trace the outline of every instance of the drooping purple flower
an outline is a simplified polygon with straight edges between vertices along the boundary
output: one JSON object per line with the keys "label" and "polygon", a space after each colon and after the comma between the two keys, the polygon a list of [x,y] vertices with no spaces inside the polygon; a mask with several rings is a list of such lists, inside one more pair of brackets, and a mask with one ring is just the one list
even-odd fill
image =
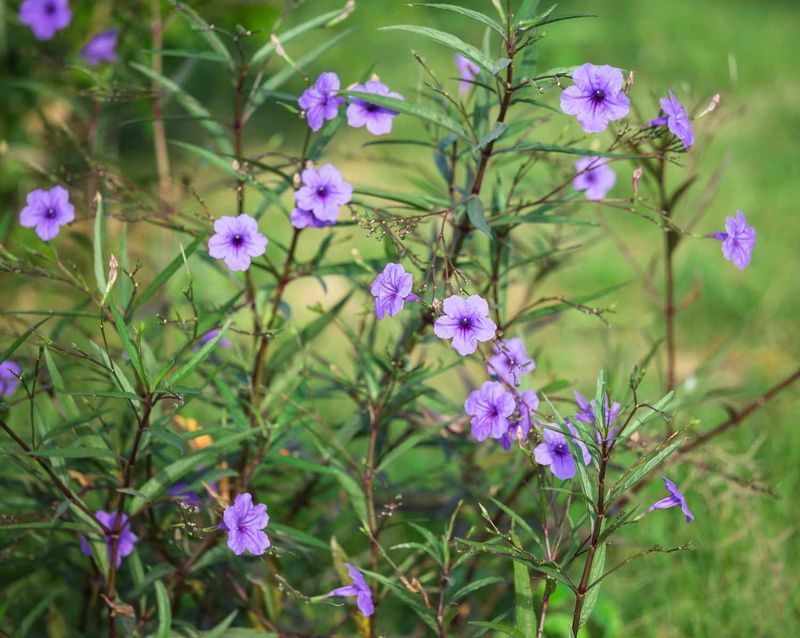
{"label": "drooping purple flower", "polygon": [[80,55],[90,66],[95,66],[104,62],[109,63],[114,63],[117,59],[116,49],[118,33],[117,29],[113,28],[94,35],[81,52]]}
{"label": "drooping purple flower", "polygon": [[61,226],[74,221],[74,206],[70,203],[68,190],[58,185],[48,190],[37,189],[27,194],[27,204],[20,213],[20,223],[23,227],[35,228],[37,234],[43,241],[49,241],[57,236]]}
{"label": "drooping purple flower", "polygon": [[346,101],[337,95],[340,88],[340,80],[334,72],[324,72],[318,77],[313,86],[305,90],[298,100],[300,107],[304,110],[307,121],[311,130],[316,132],[322,128],[324,121],[335,119],[338,114],[339,107]]}
{"label": "drooping purple flower", "polygon": [[[200,345],[204,345],[213,339],[219,334],[220,330],[218,329],[212,329],[200,337],[199,341]],[[218,342],[218,346],[228,349],[232,347],[232,342],[228,338],[223,336]]]}
{"label": "drooping purple flower", "polygon": [[42,41],[49,40],[54,36],[57,31],[66,28],[70,23],[72,15],[69,5],[69,0],[24,0],[20,7],[19,14],[19,19],[21,23],[29,26],[35,38]]}
{"label": "drooping purple flower", "polygon": [[382,272],[377,275],[371,285],[370,291],[374,298],[376,316],[380,320],[387,316],[393,316],[401,311],[406,301],[416,301],[420,298],[411,292],[413,284],[413,275],[405,271],[402,265],[393,263],[388,263]]}
{"label": "drooping purple flower", "polygon": [[687,523],[694,521],[694,514],[689,510],[685,497],[673,482],[663,476],[659,476],[664,482],[670,495],[667,497],[658,501],[649,507],[647,512],[657,509],[665,509],[677,506],[681,508]]}
{"label": "drooping purple flower", "polygon": [[[570,452],[566,437],[564,434],[551,428],[559,428],[554,424],[549,424],[541,430],[544,441],[534,449],[534,457],[537,463],[544,465],[549,465],[553,475],[562,480],[572,479],[576,472],[575,460]],[[576,427],[567,421],[567,427],[572,435],[573,440],[581,451],[583,464],[588,465],[591,461],[591,455],[583,442],[578,437]]]}
{"label": "drooping purple flower", "polygon": [[466,413],[471,416],[471,433],[479,441],[484,441],[487,437],[498,439],[506,435],[511,425],[509,419],[516,408],[515,396],[500,383],[495,381],[487,381],[477,390],[471,392],[465,402],[464,407]]}
{"label": "drooping purple flower", "polygon": [[255,555],[262,555],[270,545],[269,537],[262,531],[268,524],[269,518],[265,504],[254,505],[252,501],[252,495],[248,493],[237,494],[234,504],[225,509],[223,515],[223,522],[219,527],[228,533],[227,545],[237,556],[247,551]]}
{"label": "drooping purple flower", "polygon": [[455,63],[459,73],[461,80],[459,84],[459,91],[462,93],[466,93],[474,85],[470,82],[474,81],[480,71],[480,67],[475,63],[466,57],[459,54],[455,54]]}
{"label": "drooping purple flower", "polygon": [[[138,537],[131,530],[127,514],[120,514],[120,532],[117,550],[116,563],[116,567],[119,567],[123,558],[131,554]],[[109,530],[113,530],[117,520],[117,512],[111,513],[103,511],[98,511],[94,514],[96,519]],[[87,540],[81,536],[80,539],[80,547],[82,552],[86,555],[92,556],[91,547]],[[105,538],[109,554],[109,560],[111,560],[112,552],[112,542],[110,534],[105,534]]]}
{"label": "drooping purple flower", "polygon": [[630,99],[622,92],[623,76],[621,70],[607,65],[597,66],[587,63],[575,68],[572,77],[574,84],[563,91],[561,95],[561,110],[565,113],[576,116],[583,129],[587,132],[601,132],[606,129],[610,121],[617,120],[628,114],[630,107]]}
{"label": "drooping purple flower", "polygon": [[726,232],[711,233],[706,236],[722,241],[722,251],[725,258],[731,261],[740,269],[744,269],[749,265],[756,238],[756,230],[748,225],[745,215],[738,209],[735,217],[730,216],[726,218]]}
{"label": "drooping purple flower", "polygon": [[182,503],[198,510],[202,509],[202,501],[198,494],[185,482],[179,482],[168,488],[167,489],[167,494]]}
{"label": "drooping purple flower", "polygon": [[[392,120],[399,112],[353,97],[347,109],[348,125],[355,128],[365,126],[370,133],[377,136],[390,133],[392,129]],[[405,99],[399,93],[393,92],[384,84],[377,80],[369,80],[364,85],[358,84],[354,85],[351,90],[399,99]]]}
{"label": "drooping purple flower", "polygon": [[374,608],[371,591],[365,580],[363,574],[355,567],[349,563],[345,563],[353,583],[349,585],[337,588],[327,593],[325,596],[356,596],[358,608],[365,617],[371,616],[374,612]]}
{"label": "drooping purple flower", "polygon": [[607,159],[602,157],[582,157],[575,164],[577,174],[573,181],[573,187],[579,191],[586,191],[586,199],[595,201],[603,199],[616,182],[616,173],[608,164]]}
{"label": "drooping purple flower", "polygon": [[210,238],[208,246],[210,256],[217,259],[224,259],[226,265],[233,271],[245,271],[249,269],[251,262],[251,258],[264,254],[268,239],[259,232],[256,220],[245,213],[237,217],[227,216],[221,217],[215,221],[214,226],[215,234]]}
{"label": "drooping purple flower", "polygon": [[437,319],[434,325],[434,333],[441,339],[452,339],[452,345],[456,352],[463,356],[473,353],[477,348],[478,342],[489,341],[494,337],[496,330],[496,324],[488,318],[489,310],[487,301],[478,295],[473,295],[465,299],[456,295],[446,298],[443,303],[444,315]]}
{"label": "drooping purple flower", "polygon": [[336,220],[321,220],[316,217],[312,211],[302,209],[298,208],[294,208],[290,215],[290,221],[293,227],[297,229],[301,229],[309,227],[318,228],[330,226],[335,224]]}
{"label": "drooping purple flower", "polygon": [[16,362],[9,360],[5,360],[0,365],[0,396],[4,396],[9,397],[15,393],[19,384],[19,378],[21,374],[21,368]]}
{"label": "drooping purple flower", "polygon": [[309,213],[324,225],[334,223],[338,217],[340,207],[350,202],[352,197],[353,187],[342,179],[341,173],[331,164],[327,164],[318,169],[312,167],[304,169],[301,175],[303,185],[295,193],[296,208]]}
{"label": "drooping purple flower", "polygon": [[669,130],[680,139],[686,149],[690,148],[694,142],[693,128],[688,116],[684,108],[675,96],[673,92],[669,89],[667,98],[660,99],[661,110],[666,114],[652,120],[647,125],[654,126],[660,126],[667,125]]}
{"label": "drooping purple flower", "polygon": [[487,365],[487,373],[496,375],[511,386],[518,386],[522,376],[535,369],[535,361],[528,356],[523,341],[518,338],[511,338],[494,345],[494,355],[489,358]]}
{"label": "drooping purple flower", "polygon": [[519,397],[515,397],[515,412],[512,416],[510,424],[508,429],[500,439],[500,443],[504,450],[509,451],[514,440],[527,438],[531,428],[531,415],[538,409],[539,403],[539,398],[534,390],[526,390],[521,393]]}
{"label": "drooping purple flower", "polygon": [[[595,416],[594,409],[597,402],[594,398],[588,403],[584,396],[575,389],[574,394],[580,410],[575,416],[577,420],[590,425],[595,424]],[[618,415],[621,405],[617,402],[613,402],[609,407],[609,400],[607,394],[604,398],[605,420],[605,425],[610,426],[615,420]]]}

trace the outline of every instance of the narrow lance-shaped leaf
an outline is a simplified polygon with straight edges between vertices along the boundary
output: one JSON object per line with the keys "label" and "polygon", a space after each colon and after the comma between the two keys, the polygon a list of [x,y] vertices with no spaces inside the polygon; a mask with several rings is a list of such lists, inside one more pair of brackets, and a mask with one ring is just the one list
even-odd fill
{"label": "narrow lance-shaped leaf", "polygon": [[[582,627],[587,623],[596,604],[598,599],[600,587],[599,583],[587,590],[579,619],[579,626]],[[606,543],[602,543],[597,547],[589,574],[588,583],[592,583],[602,576],[604,568],[606,556]]]}
{"label": "narrow lance-shaped leaf", "polygon": [[506,33],[503,27],[495,20],[484,14],[474,10],[451,4],[433,3],[431,4],[412,4],[411,6],[435,9],[445,11],[454,12],[482,23],[496,32],[505,39]]}
{"label": "narrow lance-shaped leaf", "polygon": [[95,215],[93,245],[93,261],[94,271],[99,293],[103,296],[107,286],[105,270],[105,263],[103,257],[103,248],[105,232],[104,201],[102,194],[98,192],[95,199]]}

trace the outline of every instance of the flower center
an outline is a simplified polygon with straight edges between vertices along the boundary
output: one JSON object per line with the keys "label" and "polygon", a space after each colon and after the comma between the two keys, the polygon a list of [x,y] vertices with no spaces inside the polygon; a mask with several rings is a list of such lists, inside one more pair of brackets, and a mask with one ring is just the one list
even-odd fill
{"label": "flower center", "polygon": [[459,321],[459,326],[464,329],[467,329],[471,327],[471,319],[468,317],[462,317]]}
{"label": "flower center", "polygon": [[370,113],[374,113],[378,111],[379,111],[380,107],[378,105],[370,103],[365,103],[365,109]]}
{"label": "flower center", "polygon": [[563,443],[560,443],[555,446],[554,450],[557,455],[562,456],[568,454],[568,450],[567,445]]}
{"label": "flower center", "polygon": [[603,101],[605,97],[605,92],[599,89],[594,92],[593,96],[593,100],[595,103],[599,103]]}
{"label": "flower center", "polygon": [[316,190],[316,194],[321,197],[326,197],[327,195],[327,186],[319,186]]}
{"label": "flower center", "polygon": [[48,219],[52,219],[56,218],[57,214],[56,210],[51,207],[47,209],[45,213],[45,217]]}
{"label": "flower center", "polygon": [[44,7],[44,12],[48,15],[53,15],[56,11],[56,7],[55,3],[52,2],[48,2]]}
{"label": "flower center", "polygon": [[244,239],[242,235],[237,233],[238,234],[233,235],[231,241],[234,246],[240,246],[244,243]]}

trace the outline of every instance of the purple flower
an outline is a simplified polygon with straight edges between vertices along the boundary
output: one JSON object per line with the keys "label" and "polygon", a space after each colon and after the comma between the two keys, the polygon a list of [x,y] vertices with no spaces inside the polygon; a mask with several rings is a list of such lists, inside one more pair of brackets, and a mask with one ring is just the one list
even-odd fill
{"label": "purple flower", "polygon": [[[127,515],[123,513],[120,519],[121,526],[117,550],[116,563],[116,567],[120,566],[122,559],[132,553],[138,537],[131,531]],[[97,511],[95,517],[100,523],[112,531],[117,520],[117,512],[111,513],[103,511]],[[86,555],[92,556],[91,547],[86,539],[80,536],[80,547],[82,552]],[[112,543],[110,535],[106,533],[105,538],[109,553],[109,560],[111,560],[112,552]]]}
{"label": "purple flower", "polygon": [[69,201],[69,191],[58,185],[48,190],[37,189],[27,194],[27,204],[20,213],[20,222],[23,227],[35,228],[38,236],[45,241],[51,240],[57,236],[61,226],[71,222],[75,219],[74,207]]}
{"label": "purple flower", "polygon": [[319,168],[306,168],[301,174],[303,186],[295,192],[296,208],[310,214],[323,225],[328,225],[335,222],[338,217],[340,206],[351,202],[353,187],[344,181],[339,171],[332,164],[327,164]]}
{"label": "purple flower", "polygon": [[494,345],[494,355],[488,359],[487,370],[489,374],[494,374],[510,385],[517,386],[523,375],[535,369],[536,365],[533,359],[529,358],[522,340],[518,338],[511,338]]}
{"label": "purple flower", "polygon": [[268,525],[269,518],[265,504],[253,505],[251,493],[244,493],[236,496],[234,504],[225,509],[223,515],[223,522],[219,527],[228,532],[227,546],[238,556],[246,550],[255,555],[262,555],[270,545],[268,537],[262,530]]}
{"label": "purple flower", "polygon": [[370,291],[375,299],[375,312],[378,319],[383,319],[385,315],[393,316],[401,311],[406,301],[416,301],[420,298],[411,293],[413,278],[411,274],[406,272],[401,264],[389,263],[381,273],[377,275],[371,285]]}
{"label": "purple flower", "polygon": [[245,214],[236,217],[224,216],[215,221],[214,226],[215,234],[210,238],[208,246],[210,256],[217,259],[224,259],[226,265],[233,271],[245,271],[249,269],[252,257],[258,257],[264,253],[268,241],[266,237],[259,232],[256,220]]}
{"label": "purple flower", "polygon": [[494,381],[487,381],[477,390],[471,392],[464,404],[465,412],[472,417],[471,422],[472,435],[479,441],[484,441],[487,437],[499,439],[508,433],[510,425],[509,419],[516,408],[516,403],[513,394],[507,390],[501,383]]}
{"label": "purple flower", "polygon": [[507,431],[500,439],[500,443],[504,450],[509,451],[514,440],[527,438],[531,428],[531,414],[537,410],[539,405],[539,400],[535,390],[526,390],[520,394],[519,398],[515,398],[515,405],[516,409],[515,413],[512,417],[511,422]]}
{"label": "purple flower", "polygon": [[116,62],[117,58],[116,49],[118,33],[118,29],[110,29],[94,35],[84,48],[79,55],[86,60],[90,66],[95,66],[104,62],[111,63]]}
{"label": "purple flower", "polygon": [[[599,444],[603,441],[598,424],[595,423],[595,416],[594,409],[597,401],[593,399],[589,402],[575,389],[574,394],[580,410],[575,416],[578,421],[595,426],[595,436]],[[618,415],[621,405],[617,402],[613,402],[609,407],[609,400],[606,394],[604,398],[605,422],[604,426],[608,429],[606,438],[606,442],[610,444],[614,437],[614,429],[610,427],[613,423]]]}
{"label": "purple flower", "polygon": [[42,41],[50,40],[58,30],[66,28],[70,23],[72,15],[69,5],[69,0],[24,0],[20,7],[19,14],[20,22],[30,27],[35,38]]}
{"label": "purple flower", "polygon": [[197,493],[189,487],[187,483],[183,482],[179,482],[167,489],[167,494],[184,504],[190,507],[196,508],[198,510],[202,508],[202,501]]}
{"label": "purple flower", "polygon": [[731,261],[740,269],[744,269],[749,265],[756,238],[756,230],[748,225],[745,215],[738,209],[735,217],[726,217],[726,232],[711,233],[706,236],[722,241],[722,251],[725,258]]}
{"label": "purple flower", "polygon": [[345,563],[350,576],[353,580],[353,584],[337,588],[326,594],[326,596],[356,596],[358,608],[365,617],[371,616],[374,612],[374,608],[371,591],[360,571],[349,563]]}
{"label": "purple flower", "polygon": [[10,396],[15,393],[19,384],[19,377],[21,373],[21,368],[17,363],[10,360],[7,360],[0,363],[0,396]]}
{"label": "purple flower", "polygon": [[[212,329],[200,337],[199,342],[202,345],[204,345],[210,341],[218,335],[220,329]],[[232,348],[232,343],[227,337],[222,337],[218,343],[219,346],[225,348]]]}
{"label": "purple flower", "polygon": [[455,54],[455,63],[459,73],[461,80],[459,84],[459,90],[461,93],[465,93],[473,86],[470,81],[474,81],[480,70],[480,67],[475,63],[469,59],[459,54]]}
{"label": "purple flower", "polygon": [[340,85],[340,80],[334,72],[324,72],[318,77],[313,86],[305,90],[297,102],[304,111],[307,121],[312,131],[317,131],[321,129],[325,120],[331,120],[336,118],[340,106],[346,101],[337,95]]}
{"label": "purple flower", "polygon": [[312,211],[296,208],[294,208],[290,216],[290,221],[293,227],[299,229],[309,227],[320,228],[336,224],[335,220],[321,220],[316,217]]}
{"label": "purple flower", "polygon": [[564,113],[577,116],[578,121],[586,132],[602,132],[607,128],[609,121],[620,119],[629,113],[630,103],[629,98],[622,92],[623,80],[622,71],[608,65],[597,66],[587,63],[575,68],[572,77],[574,84],[563,91],[561,95],[561,108]]}
{"label": "purple flower", "polygon": [[437,337],[444,339],[452,339],[452,345],[456,352],[463,356],[475,352],[479,341],[488,341],[494,337],[496,330],[496,324],[488,318],[489,312],[488,305],[485,299],[477,295],[473,295],[465,299],[458,296],[451,296],[443,301],[444,315],[435,321],[434,330]]}
{"label": "purple flower", "polygon": [[[550,424],[542,429],[544,442],[538,445],[534,450],[534,457],[537,463],[550,466],[553,475],[562,480],[572,479],[576,472],[575,460],[570,451],[565,435],[550,428],[558,428],[556,424]],[[591,461],[590,453],[583,442],[578,437],[576,427],[567,421],[567,427],[573,435],[573,440],[581,450],[584,465],[588,465]]]}
{"label": "purple flower", "polygon": [[[392,129],[392,120],[399,112],[353,97],[351,103],[347,109],[348,126],[357,128],[365,126],[370,133],[377,136],[390,133]],[[389,91],[386,85],[376,80],[369,80],[364,85],[358,84],[354,85],[351,90],[366,93],[371,93],[381,96],[385,96],[400,99],[405,99],[399,93]]]}
{"label": "purple flower", "polygon": [[578,174],[573,181],[573,187],[579,191],[586,191],[586,200],[602,200],[614,185],[616,181],[616,174],[608,165],[607,159],[602,157],[584,157],[575,162],[575,168]]}
{"label": "purple flower", "polygon": [[661,110],[667,115],[656,118],[648,123],[651,126],[660,126],[667,125],[669,130],[682,141],[683,145],[687,149],[693,145],[694,141],[693,130],[692,125],[684,108],[677,99],[670,89],[667,95],[670,97],[660,99]]}
{"label": "purple flower", "polygon": [[648,508],[647,512],[657,509],[665,509],[677,506],[681,506],[680,507],[688,524],[694,520],[694,516],[689,509],[684,496],[673,482],[663,476],[659,477],[664,481],[666,488],[671,495],[656,502]]}

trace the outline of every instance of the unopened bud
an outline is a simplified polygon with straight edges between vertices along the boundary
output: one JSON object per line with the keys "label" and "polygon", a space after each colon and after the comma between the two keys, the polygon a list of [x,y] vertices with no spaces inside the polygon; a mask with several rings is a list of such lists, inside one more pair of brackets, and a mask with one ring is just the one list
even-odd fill
{"label": "unopened bud", "polygon": [[109,261],[109,265],[108,280],[107,289],[111,290],[110,289],[114,284],[117,278],[118,274],[118,263],[114,255],[112,253]]}
{"label": "unopened bud", "polygon": [[713,96],[713,97],[707,107],[699,114],[694,119],[699,119],[710,113],[716,109],[720,101],[720,94],[718,93]]}
{"label": "unopened bud", "polygon": [[632,185],[634,196],[638,195],[638,190],[639,182],[643,174],[643,170],[640,166],[633,170]]}
{"label": "unopened bud", "polygon": [[626,80],[624,91],[627,92],[625,93],[629,92],[632,87],[634,83],[634,74],[633,70],[630,70]]}

